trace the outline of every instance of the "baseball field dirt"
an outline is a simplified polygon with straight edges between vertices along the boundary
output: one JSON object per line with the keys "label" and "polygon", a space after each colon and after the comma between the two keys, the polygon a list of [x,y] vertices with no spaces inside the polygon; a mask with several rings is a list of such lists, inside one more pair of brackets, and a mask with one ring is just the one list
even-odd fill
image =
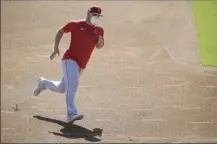
{"label": "baseball field dirt", "polygon": [[[195,26],[191,4],[187,1],[85,1],[1,1],[1,143],[8,143],[125,143],[217,143],[217,68],[203,67],[200,63]],[[69,45],[70,35],[65,35],[60,43],[61,56],[57,56],[53,61],[49,61],[49,56],[53,49],[56,31],[69,20],[82,18],[86,16],[87,9],[93,4],[102,6],[104,16],[100,22],[105,31],[105,45],[103,49],[94,51],[92,57],[80,79],[80,83],[76,98],[78,109],[86,118],[70,126],[65,124],[66,114],[65,95],[47,91],[42,92],[39,97],[33,97],[32,90],[36,85],[39,76],[58,81],[62,77],[61,62],[61,57]]]}

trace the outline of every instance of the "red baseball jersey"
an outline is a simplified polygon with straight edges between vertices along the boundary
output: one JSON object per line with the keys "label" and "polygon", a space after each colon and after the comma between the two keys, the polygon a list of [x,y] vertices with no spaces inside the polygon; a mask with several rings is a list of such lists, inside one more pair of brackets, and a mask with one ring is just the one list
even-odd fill
{"label": "red baseball jersey", "polygon": [[75,21],[73,20],[69,22],[62,28],[65,33],[71,33],[71,40],[70,45],[66,52],[64,53],[63,60],[66,59],[71,59],[75,60],[81,69],[84,69],[86,66],[94,49],[99,37],[99,35],[101,35],[104,41],[103,35],[104,37],[104,31],[102,27],[95,25],[90,25],[85,22],[85,20],[81,20]]}

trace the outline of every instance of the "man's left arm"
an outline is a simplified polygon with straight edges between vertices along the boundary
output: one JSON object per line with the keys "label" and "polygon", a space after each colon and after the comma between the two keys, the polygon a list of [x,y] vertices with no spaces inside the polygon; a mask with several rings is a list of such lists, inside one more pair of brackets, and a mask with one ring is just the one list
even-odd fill
{"label": "man's left arm", "polygon": [[96,48],[99,49],[101,49],[104,45],[104,30],[101,28],[99,32],[97,32],[98,34],[98,40],[96,44]]}

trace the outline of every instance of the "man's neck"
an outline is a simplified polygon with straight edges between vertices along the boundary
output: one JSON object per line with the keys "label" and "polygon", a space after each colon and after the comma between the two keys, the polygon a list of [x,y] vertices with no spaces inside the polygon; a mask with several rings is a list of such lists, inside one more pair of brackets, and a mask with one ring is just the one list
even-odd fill
{"label": "man's neck", "polygon": [[92,26],[91,22],[87,19],[85,21],[87,24]]}

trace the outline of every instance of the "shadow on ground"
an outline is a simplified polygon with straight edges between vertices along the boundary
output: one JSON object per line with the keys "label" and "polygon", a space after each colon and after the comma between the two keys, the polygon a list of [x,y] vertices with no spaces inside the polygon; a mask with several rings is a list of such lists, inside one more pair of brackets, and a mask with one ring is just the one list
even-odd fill
{"label": "shadow on ground", "polygon": [[93,129],[93,131],[80,126],[75,124],[69,124],[65,122],[58,120],[44,117],[40,116],[32,116],[37,119],[49,122],[58,124],[64,127],[59,131],[62,133],[52,132],[48,132],[51,133],[54,135],[55,135],[71,139],[74,139],[83,138],[88,141],[95,142],[101,141],[101,139],[95,137],[97,136],[101,137],[102,135],[102,129],[98,128]]}

